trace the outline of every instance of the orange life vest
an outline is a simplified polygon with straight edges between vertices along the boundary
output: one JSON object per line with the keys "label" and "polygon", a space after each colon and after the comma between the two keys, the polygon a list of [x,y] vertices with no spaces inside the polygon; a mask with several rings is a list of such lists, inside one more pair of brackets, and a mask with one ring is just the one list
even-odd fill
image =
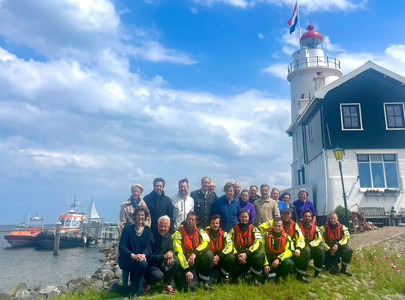
{"label": "orange life vest", "polygon": [[199,246],[199,234],[198,229],[195,225],[193,233],[190,234],[186,232],[185,227],[180,225],[180,229],[182,233],[183,238],[182,241],[182,248],[186,255],[190,256],[193,250]]}
{"label": "orange life vest", "polygon": [[290,220],[289,224],[288,225],[284,225],[284,221],[283,224],[283,228],[286,233],[292,238],[294,235],[295,231],[295,227],[294,225],[295,225],[293,220]]}
{"label": "orange life vest", "polygon": [[266,251],[266,254],[278,256],[276,255],[283,253],[285,250],[286,245],[287,241],[286,234],[284,229],[283,228],[279,237],[274,237],[273,231],[274,227],[270,227],[267,234],[266,239],[266,243],[265,247]]}
{"label": "orange life vest", "polygon": [[240,228],[239,224],[236,224],[234,228],[235,228],[235,239],[234,244],[238,253],[243,253],[247,251],[249,247],[253,244],[252,234],[253,228],[253,224],[250,224],[247,231],[243,232]]}
{"label": "orange life vest", "polygon": [[331,247],[338,243],[342,238],[342,231],[341,233],[342,228],[342,224],[340,223],[337,224],[336,228],[332,229],[329,225],[329,222],[326,222],[325,227],[326,234],[325,235],[325,240],[328,246]]}
{"label": "orange life vest", "polygon": [[312,242],[315,236],[315,225],[311,223],[310,224],[310,228],[306,228],[301,220],[300,222],[299,220],[298,224],[304,236],[306,244],[307,243]]}
{"label": "orange life vest", "polygon": [[210,238],[210,249],[213,253],[217,253],[222,251],[224,249],[223,238],[223,232],[222,228],[219,228],[218,234],[216,238],[215,238],[208,234],[211,232],[207,229],[206,230],[206,231]]}

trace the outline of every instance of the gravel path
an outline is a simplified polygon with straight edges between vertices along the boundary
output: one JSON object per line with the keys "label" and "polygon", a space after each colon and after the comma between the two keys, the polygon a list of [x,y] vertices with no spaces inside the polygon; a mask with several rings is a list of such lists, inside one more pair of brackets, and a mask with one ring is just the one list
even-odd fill
{"label": "gravel path", "polygon": [[352,234],[348,244],[354,249],[358,248],[362,248],[366,246],[379,243],[394,238],[399,240],[405,244],[405,227],[389,226],[381,228],[367,232],[355,234]]}

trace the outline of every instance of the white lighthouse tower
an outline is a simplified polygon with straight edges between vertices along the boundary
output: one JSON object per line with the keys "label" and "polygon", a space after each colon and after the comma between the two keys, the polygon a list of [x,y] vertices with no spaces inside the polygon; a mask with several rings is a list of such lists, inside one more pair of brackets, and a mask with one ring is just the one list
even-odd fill
{"label": "white lighthouse tower", "polygon": [[293,138],[293,152],[292,173],[292,186],[297,187],[305,184],[304,154],[304,150],[302,146],[303,134],[301,127],[294,127],[295,122],[307,107],[308,101],[311,101],[315,91],[323,87],[340,78],[342,74],[340,67],[340,62],[335,58],[325,56],[323,48],[323,37],[319,32],[315,30],[313,25],[309,24],[306,31],[300,39],[300,49],[292,55],[293,61],[289,66],[287,79],[290,83],[291,95],[291,125],[288,131]]}

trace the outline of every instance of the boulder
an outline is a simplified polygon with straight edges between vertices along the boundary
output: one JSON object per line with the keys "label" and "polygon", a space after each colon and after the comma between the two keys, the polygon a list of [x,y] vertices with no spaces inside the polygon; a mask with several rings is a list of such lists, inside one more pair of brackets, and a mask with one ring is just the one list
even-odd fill
{"label": "boulder", "polygon": [[28,288],[26,284],[24,283],[20,283],[16,285],[9,291],[9,295],[11,296],[15,296],[16,295],[18,291],[26,290],[28,293]]}
{"label": "boulder", "polygon": [[0,299],[5,300],[10,300],[12,297],[8,294],[0,291]]}
{"label": "boulder", "polygon": [[59,296],[61,293],[57,286],[53,285],[49,285],[39,291],[38,293],[47,297],[48,298],[49,298],[53,296]]}
{"label": "boulder", "polygon": [[67,282],[66,287],[67,285],[67,290],[69,291],[73,291],[80,287],[81,286],[82,286],[84,279],[82,278],[76,278],[78,279],[74,279]]}

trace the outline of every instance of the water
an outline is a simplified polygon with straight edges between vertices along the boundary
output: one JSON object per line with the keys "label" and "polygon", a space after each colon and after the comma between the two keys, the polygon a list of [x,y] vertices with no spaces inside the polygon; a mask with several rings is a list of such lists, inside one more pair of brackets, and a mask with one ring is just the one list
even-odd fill
{"label": "water", "polygon": [[16,226],[0,225],[0,290],[7,293],[13,286],[19,283],[26,283],[28,287],[39,284],[43,287],[50,285],[59,285],[66,284],[69,280],[93,274],[101,265],[99,259],[104,255],[98,251],[102,245],[81,248],[61,249],[58,256],[53,256],[53,251],[38,250],[34,248],[11,248],[8,242],[4,239],[4,235],[11,231]]}

